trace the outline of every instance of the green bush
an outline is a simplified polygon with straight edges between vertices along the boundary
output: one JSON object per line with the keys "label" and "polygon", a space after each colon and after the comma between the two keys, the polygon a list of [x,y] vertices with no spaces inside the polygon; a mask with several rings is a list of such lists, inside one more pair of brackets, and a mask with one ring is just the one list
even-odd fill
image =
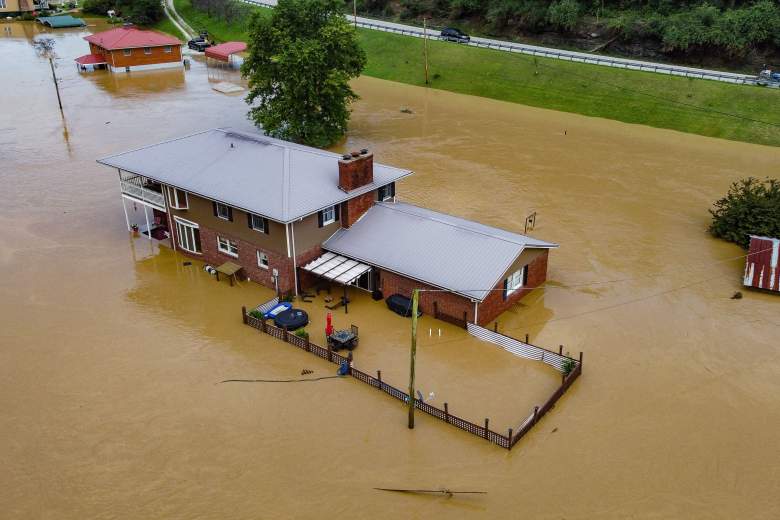
{"label": "green bush", "polygon": [[106,16],[108,11],[116,8],[117,1],[113,0],[85,0],[82,6],[82,10],[86,13],[97,14],[104,16]]}
{"label": "green bush", "polygon": [[303,328],[299,328],[301,329],[297,329],[294,333],[296,336],[304,339],[308,339],[309,337],[309,333]]}
{"label": "green bush", "polygon": [[254,318],[261,319],[263,319],[263,315],[259,310],[255,309],[254,309],[250,311],[249,310],[248,315]]}
{"label": "green bush", "polygon": [[767,178],[764,182],[752,177],[748,177],[732,184],[727,195],[716,202],[710,212],[714,218],[708,230],[715,236],[735,243],[747,249],[750,234],[772,237],[780,237],[780,181]]}
{"label": "green bush", "polygon": [[562,362],[562,367],[561,365],[562,371],[564,376],[568,376],[576,367],[576,362],[569,358],[564,358]]}
{"label": "green bush", "polygon": [[553,27],[566,32],[570,32],[574,30],[580,18],[581,10],[580,4],[575,0],[559,0],[551,4],[548,9],[547,16],[547,20]]}

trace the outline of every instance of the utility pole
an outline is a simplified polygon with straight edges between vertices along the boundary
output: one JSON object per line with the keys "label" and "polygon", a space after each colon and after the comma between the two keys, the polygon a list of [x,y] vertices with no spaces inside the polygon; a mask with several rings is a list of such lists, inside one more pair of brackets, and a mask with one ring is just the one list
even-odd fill
{"label": "utility pole", "polygon": [[427,39],[428,41],[427,32],[427,18],[423,18],[424,30],[424,49],[425,71],[425,84],[428,85],[429,83],[429,73],[428,54],[428,50]]}
{"label": "utility pole", "polygon": [[58,81],[56,76],[55,69],[52,57],[50,55],[48,59],[49,61],[51,70],[58,100],[58,104],[61,112],[63,110],[59,88]]}
{"label": "utility pole", "polygon": [[357,28],[357,15],[356,4],[356,0],[353,0],[353,19],[354,27]]}
{"label": "utility pole", "polygon": [[408,427],[410,429],[414,428],[415,391],[414,387],[415,375],[416,347],[417,337],[418,309],[419,299],[419,289],[414,289],[412,295],[412,330],[411,339],[410,370],[409,393]]}

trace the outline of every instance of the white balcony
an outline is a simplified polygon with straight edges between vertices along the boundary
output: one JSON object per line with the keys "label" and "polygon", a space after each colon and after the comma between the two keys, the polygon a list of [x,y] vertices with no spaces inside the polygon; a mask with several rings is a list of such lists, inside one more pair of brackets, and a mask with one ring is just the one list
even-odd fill
{"label": "white balcony", "polygon": [[142,177],[137,175],[122,172],[120,175],[120,186],[122,193],[130,197],[143,203],[146,203],[162,211],[165,211],[165,201],[159,184],[153,183]]}

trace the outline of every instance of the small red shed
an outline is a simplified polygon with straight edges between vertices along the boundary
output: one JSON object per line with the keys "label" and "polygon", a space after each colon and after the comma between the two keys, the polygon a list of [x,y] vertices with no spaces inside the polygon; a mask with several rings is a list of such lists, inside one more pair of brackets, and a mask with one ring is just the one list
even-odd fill
{"label": "small red shed", "polygon": [[780,270],[778,265],[778,261],[780,256],[780,239],[750,235],[750,241],[749,252],[746,263],[744,279],[744,285],[750,287],[778,292],[780,292]]}

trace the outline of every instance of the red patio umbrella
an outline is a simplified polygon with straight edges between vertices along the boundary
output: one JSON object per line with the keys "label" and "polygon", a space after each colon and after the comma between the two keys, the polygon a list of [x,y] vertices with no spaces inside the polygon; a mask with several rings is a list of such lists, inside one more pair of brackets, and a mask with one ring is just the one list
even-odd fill
{"label": "red patio umbrella", "polygon": [[328,312],[327,315],[326,330],[325,328],[326,336],[328,337],[333,333],[334,329],[333,330],[332,319],[332,313]]}

